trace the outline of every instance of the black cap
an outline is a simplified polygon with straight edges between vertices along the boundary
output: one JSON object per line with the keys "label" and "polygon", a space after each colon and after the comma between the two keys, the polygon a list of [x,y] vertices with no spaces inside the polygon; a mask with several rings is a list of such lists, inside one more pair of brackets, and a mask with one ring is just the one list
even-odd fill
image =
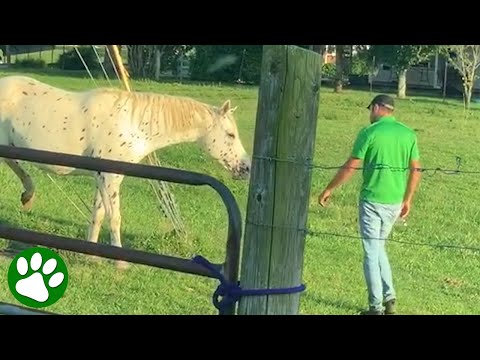
{"label": "black cap", "polygon": [[372,105],[377,105],[385,107],[393,111],[394,109],[394,99],[391,97],[387,95],[377,95],[371,102],[366,109],[370,109]]}

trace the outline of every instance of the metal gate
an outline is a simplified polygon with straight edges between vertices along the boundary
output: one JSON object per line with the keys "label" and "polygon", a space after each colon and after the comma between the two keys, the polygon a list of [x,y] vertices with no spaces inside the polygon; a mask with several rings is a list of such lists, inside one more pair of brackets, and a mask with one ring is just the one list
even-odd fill
{"label": "metal gate", "polygon": [[[119,174],[139,178],[158,180],[195,186],[210,186],[220,195],[227,210],[228,216],[228,229],[225,260],[223,264],[213,264],[214,268],[219,271],[228,282],[234,284],[238,283],[239,261],[242,231],[242,225],[241,214],[237,203],[233,195],[225,185],[216,179],[207,175],[187,171],[94,158],[0,145],[0,158],[6,158],[30,162],[71,167],[88,170]],[[140,251],[127,249],[70,238],[16,228],[0,222],[0,238],[11,240],[33,245],[37,245],[118,260],[170,270],[178,272],[217,279],[218,275],[207,267],[188,259],[161,255]],[[48,314],[48,313],[20,307],[10,304],[0,303],[0,314],[31,314],[35,313]],[[219,310],[219,315],[235,315],[235,309],[234,303]]]}

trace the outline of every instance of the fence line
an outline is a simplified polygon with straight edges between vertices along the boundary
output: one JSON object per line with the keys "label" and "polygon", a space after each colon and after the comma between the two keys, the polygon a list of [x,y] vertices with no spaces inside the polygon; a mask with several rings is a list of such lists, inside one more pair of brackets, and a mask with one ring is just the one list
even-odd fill
{"label": "fence line", "polygon": [[400,240],[397,240],[391,237],[385,238],[363,238],[360,236],[355,235],[343,234],[332,232],[325,232],[307,229],[299,228],[292,226],[283,226],[281,225],[275,226],[263,224],[259,224],[248,220],[247,219],[246,224],[267,228],[301,232],[312,237],[329,236],[348,239],[363,240],[363,239],[368,240],[385,241],[398,243],[407,245],[428,247],[444,249],[471,250],[470,251],[480,252],[480,247],[465,246],[450,244],[437,244],[421,242],[412,242]]}
{"label": "fence line", "polygon": [[[461,170],[463,163],[462,158],[456,156],[456,168],[454,169],[442,168],[444,167],[428,168],[395,167],[385,164],[380,164],[368,163],[361,167],[352,167],[356,170],[388,170],[398,172],[416,170],[425,173],[433,172],[432,176],[438,173],[442,173],[447,175],[470,174],[480,174],[480,170]],[[273,157],[252,156],[255,160],[272,161],[282,163],[289,163],[304,166],[310,169],[325,170],[338,170],[345,167],[345,163],[339,166],[330,166],[313,164],[312,159],[298,159],[288,158],[284,159]]]}
{"label": "fence line", "polygon": [[[433,172],[433,174],[442,173],[448,175],[471,174],[480,174],[480,170],[461,170],[463,163],[463,159],[458,156],[455,157],[456,169],[449,169],[440,167],[434,168],[415,168],[407,167],[403,168],[399,167],[392,167],[385,164],[376,164],[370,163],[360,167],[354,167],[355,170],[388,170],[398,172],[416,170],[425,173]],[[289,163],[307,167],[311,169],[326,170],[338,170],[345,167],[345,165],[337,166],[327,166],[314,164],[311,159],[304,159],[284,158],[253,156],[254,159],[265,161],[272,161],[282,163]],[[329,232],[325,232],[299,228],[288,226],[274,226],[255,223],[247,219],[246,223],[256,226],[281,229],[286,230],[299,231],[314,237],[327,236],[360,240],[363,238],[359,236]],[[423,246],[444,249],[455,249],[476,251],[480,252],[480,247],[463,246],[451,244],[435,244],[419,242],[412,242],[397,240],[390,237],[389,239],[381,238],[371,238],[367,240],[374,240],[387,241],[416,246]]]}

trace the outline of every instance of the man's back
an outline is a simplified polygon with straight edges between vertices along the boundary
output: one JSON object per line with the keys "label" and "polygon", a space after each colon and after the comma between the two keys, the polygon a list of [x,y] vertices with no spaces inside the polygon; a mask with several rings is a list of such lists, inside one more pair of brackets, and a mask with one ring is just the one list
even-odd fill
{"label": "man's back", "polygon": [[362,200],[385,204],[398,204],[402,202],[406,189],[408,177],[408,169],[412,160],[419,160],[419,154],[415,132],[398,121],[392,116],[386,116],[361,131],[354,146],[352,156],[362,159],[364,163],[363,177],[364,179],[360,196]]}

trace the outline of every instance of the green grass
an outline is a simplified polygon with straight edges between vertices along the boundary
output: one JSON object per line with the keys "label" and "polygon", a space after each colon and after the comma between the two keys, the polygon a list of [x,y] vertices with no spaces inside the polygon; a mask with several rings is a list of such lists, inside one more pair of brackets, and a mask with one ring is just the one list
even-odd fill
{"label": "green grass", "polygon": [[[70,282],[65,296],[48,311],[70,314],[216,314],[210,298],[217,285],[216,281],[133,264],[126,272],[118,272],[108,259],[97,264],[78,254],[62,252],[69,268]],[[188,258],[200,254],[215,262],[223,261],[226,236],[226,213],[219,197],[212,189],[176,185],[172,186],[190,235],[184,241],[165,235],[168,224],[161,218],[152,193],[146,181],[128,177],[122,189],[123,243],[126,247]],[[388,247],[399,299],[399,312],[403,314],[480,314],[480,265],[480,253],[466,250],[451,250],[408,245],[391,242]],[[479,175],[448,175],[424,176],[406,230],[393,233],[393,240],[439,244],[450,244],[480,247]],[[366,304],[366,292],[362,269],[362,252],[359,240],[324,235],[306,238],[304,281],[308,288],[301,301],[301,314],[357,314]],[[398,102],[398,118],[417,130],[424,167],[455,168],[455,156],[462,157],[464,169],[480,170],[480,156],[476,148],[480,136],[479,109],[474,109],[465,115],[461,102],[415,97]],[[9,169],[0,166],[0,186],[3,190],[0,206],[0,219],[19,227],[66,236],[84,238],[87,230],[86,222],[43,173],[28,166],[37,184],[37,197],[32,213],[21,213],[19,198],[22,187]],[[368,92],[350,91],[337,95],[323,87],[317,133],[315,164],[340,165],[346,158],[358,130],[368,122],[368,115],[365,107],[372,95]],[[329,208],[321,209],[317,204],[317,196],[333,175],[333,171],[314,170],[310,202],[309,227],[314,231],[357,236],[356,206],[360,175],[335,193]],[[251,154],[257,107],[257,88],[145,83],[133,82],[135,90],[150,90],[194,97],[212,104],[220,105],[228,98],[238,107],[237,120],[245,147]],[[249,183],[233,181],[227,172],[194,145],[180,145],[158,152],[164,165],[213,175],[228,185],[238,201],[244,219]],[[85,178],[55,178],[66,191],[74,190],[90,204],[93,194],[93,182]],[[87,79],[30,74],[40,80],[69,89],[81,89],[95,86]],[[11,261],[10,256],[0,256],[0,300],[18,304],[8,290],[6,274]],[[105,226],[100,241],[108,244],[108,233]],[[0,240],[0,248],[5,249],[13,244]]]}

